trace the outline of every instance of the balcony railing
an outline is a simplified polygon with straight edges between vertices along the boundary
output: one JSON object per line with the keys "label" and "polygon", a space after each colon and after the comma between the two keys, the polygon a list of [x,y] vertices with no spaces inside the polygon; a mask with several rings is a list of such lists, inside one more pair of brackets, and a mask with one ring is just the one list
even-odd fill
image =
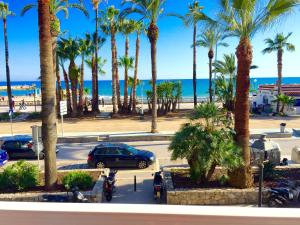
{"label": "balcony railing", "polygon": [[255,208],[248,207],[217,207],[195,206],[150,205],[100,204],[84,204],[62,203],[42,203],[8,202],[0,202],[0,225],[103,225],[182,225],[300,225],[300,209],[294,209]]}

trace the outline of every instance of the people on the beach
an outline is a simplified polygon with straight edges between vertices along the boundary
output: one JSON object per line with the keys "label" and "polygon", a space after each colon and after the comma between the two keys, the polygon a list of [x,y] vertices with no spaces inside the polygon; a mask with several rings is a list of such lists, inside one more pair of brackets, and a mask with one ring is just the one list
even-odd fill
{"label": "people on the beach", "polygon": [[102,106],[103,108],[105,105],[104,99],[103,96],[101,100]]}

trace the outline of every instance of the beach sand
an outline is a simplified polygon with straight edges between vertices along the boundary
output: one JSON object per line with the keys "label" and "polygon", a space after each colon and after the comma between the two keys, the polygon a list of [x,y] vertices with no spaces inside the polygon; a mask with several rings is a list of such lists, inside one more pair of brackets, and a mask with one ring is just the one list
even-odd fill
{"label": "beach sand", "polygon": [[[99,118],[85,119],[64,119],[64,133],[85,132],[131,132],[135,131],[142,132],[149,132],[151,127],[151,117],[146,115],[144,120],[140,120],[138,117],[130,118],[98,119]],[[189,121],[188,116],[190,111],[193,107],[193,103],[181,103],[180,105],[181,113],[158,118],[158,130],[161,132],[173,132],[178,130],[181,126],[183,124]],[[279,129],[280,123],[284,122],[287,123],[287,128],[300,128],[300,117],[259,117],[250,117],[250,129]],[[15,134],[31,133],[31,126],[36,125],[41,125],[41,121],[25,121],[23,122],[13,122],[13,130]],[[10,123],[6,122],[0,122],[0,134],[10,134]],[[113,106],[109,105],[105,105],[104,107],[100,106],[100,111],[111,112]],[[27,108],[27,110],[22,112],[34,112],[34,107],[32,106]],[[6,107],[0,107],[0,112],[7,112],[8,108]],[[60,135],[61,129],[60,120],[58,120],[58,132]],[[27,96],[25,100],[32,101],[34,97],[29,97]],[[21,100],[26,97],[17,97],[15,101]],[[145,110],[148,106],[144,104]],[[19,111],[17,106],[15,111]],[[141,108],[141,105],[137,106]]]}
{"label": "beach sand", "polygon": [[[149,132],[151,127],[151,117],[146,116],[144,121],[137,118],[130,118],[108,119],[64,119],[64,133],[72,132],[70,133],[77,132],[131,132],[135,131],[144,132]],[[265,117],[261,118],[250,118],[250,129],[279,129],[280,123],[284,122],[287,123],[287,128],[300,128],[300,118],[295,117],[281,118],[274,118]],[[188,122],[188,117],[159,117],[158,120],[158,130],[162,132],[173,132],[178,130],[182,124]],[[31,126],[36,125],[41,125],[40,121],[33,122],[31,121],[26,121],[22,122],[13,122],[13,130],[15,134],[31,133]],[[10,123],[4,122],[0,122],[0,134],[10,134]],[[60,121],[58,119],[58,131],[60,134],[61,130]]]}

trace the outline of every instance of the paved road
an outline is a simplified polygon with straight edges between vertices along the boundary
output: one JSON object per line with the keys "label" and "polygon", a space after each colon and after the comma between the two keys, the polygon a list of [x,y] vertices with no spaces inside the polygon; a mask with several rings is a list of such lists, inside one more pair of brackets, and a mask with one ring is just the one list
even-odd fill
{"label": "paved road", "polygon": [[[168,151],[169,141],[151,141],[153,142],[147,141],[149,142],[127,142],[125,143],[133,146],[139,149],[148,150],[154,152],[156,156],[159,161],[160,165],[166,165],[181,164],[185,162],[181,160],[175,161],[175,162],[170,160],[171,153]],[[59,144],[58,146],[60,150],[59,154],[57,155],[58,161],[74,160],[79,161],[86,160],[89,152],[90,151],[98,144],[96,143],[81,144],[77,144],[73,143],[75,144]]]}
{"label": "paved road", "polygon": [[[89,152],[91,150],[97,145],[97,143],[79,144],[74,143],[72,144],[58,144],[60,151],[58,155],[58,160],[86,160]],[[169,141],[147,141],[149,142],[143,141],[145,142],[126,142],[126,144],[132,145],[139,149],[148,150],[154,152],[159,160],[161,165],[170,164],[168,163],[174,164],[170,160],[170,152],[168,151]],[[299,145],[300,147],[300,138],[289,138],[285,139],[272,139],[281,146],[282,155],[290,155],[291,151],[294,146]]]}

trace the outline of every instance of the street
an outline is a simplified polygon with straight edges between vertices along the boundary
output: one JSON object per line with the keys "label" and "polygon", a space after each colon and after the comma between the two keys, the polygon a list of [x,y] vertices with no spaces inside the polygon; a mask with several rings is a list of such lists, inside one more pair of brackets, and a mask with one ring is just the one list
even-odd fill
{"label": "street", "polygon": [[[140,170],[133,168],[123,169],[119,169],[116,178],[116,192],[114,193],[112,203],[150,204],[154,204],[155,202],[153,198],[153,185],[152,187],[153,178],[152,174],[163,166],[186,165],[186,160],[171,161],[170,157],[172,153],[168,151],[168,147],[171,141],[141,141],[139,142],[126,142],[126,144],[133,146],[139,149],[152,151],[156,156],[157,159],[155,163],[146,169]],[[88,169],[86,161],[88,154],[97,144],[96,142],[92,143],[82,143],[58,144],[59,152],[57,155],[57,166],[59,170],[70,169]],[[286,157],[290,159],[291,149],[298,144],[300,147],[300,139],[273,139],[280,145],[282,153],[282,157]],[[134,177],[136,177],[136,191],[134,191]],[[43,169],[43,162],[41,159],[40,164],[40,168]],[[37,160],[32,160],[31,163],[37,163]],[[10,161],[8,165],[14,162],[15,161]]]}

